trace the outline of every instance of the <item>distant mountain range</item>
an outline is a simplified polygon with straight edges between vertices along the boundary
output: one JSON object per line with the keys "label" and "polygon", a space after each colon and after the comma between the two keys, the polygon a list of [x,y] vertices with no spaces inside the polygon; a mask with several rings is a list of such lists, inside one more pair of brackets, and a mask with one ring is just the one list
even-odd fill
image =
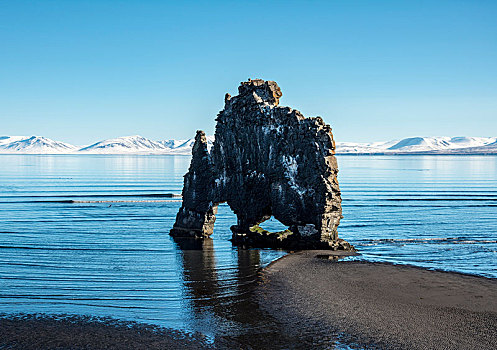
{"label": "distant mountain range", "polygon": [[[87,146],[79,147],[66,143],[39,136],[0,136],[0,154],[18,154],[167,154],[190,155],[194,139],[180,140],[170,139],[172,140],[154,141],[137,135],[104,140]],[[413,137],[393,141],[366,143],[336,142],[336,154],[493,154],[497,154],[497,137]],[[211,147],[214,141],[214,136],[208,136],[208,146]]]}
{"label": "distant mountain range", "polygon": [[403,139],[384,142],[364,143],[340,142],[336,142],[336,153],[339,154],[497,154],[497,137],[412,137]]}
{"label": "distant mountain range", "polygon": [[[9,154],[13,153],[18,154],[179,154],[190,155],[195,139],[155,141],[136,135],[104,140],[87,146],[80,147],[38,136],[24,137],[26,136],[0,136],[0,153],[5,154]],[[214,140],[214,136],[208,136],[208,145],[211,146]]]}

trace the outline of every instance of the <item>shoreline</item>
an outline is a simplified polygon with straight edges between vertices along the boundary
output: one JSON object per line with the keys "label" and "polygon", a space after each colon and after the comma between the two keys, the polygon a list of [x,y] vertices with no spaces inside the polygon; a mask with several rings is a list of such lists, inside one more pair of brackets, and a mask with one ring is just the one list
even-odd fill
{"label": "shoreline", "polygon": [[312,339],[317,348],[326,346],[326,339],[331,332],[351,346],[388,349],[433,349],[437,348],[452,349],[471,348],[494,349],[497,339],[497,279],[456,272],[431,270],[417,266],[377,262],[355,261],[335,261],[317,258],[318,255],[333,256],[329,251],[299,251],[277,259],[263,269],[261,273],[262,282],[257,291],[257,298],[265,310],[284,323],[287,329]]}
{"label": "shoreline", "polygon": [[464,349],[468,348],[493,349],[497,341],[497,279],[458,272],[431,270],[418,266],[394,264],[386,262],[342,261],[336,258],[357,255],[350,252],[322,250],[292,251],[262,267],[252,296],[261,309],[277,321],[279,332],[277,336],[261,329],[251,335],[264,341],[256,341],[219,334],[212,342],[199,333],[191,333],[138,322],[88,316],[35,314],[0,314],[0,348],[16,349],[91,348],[129,349],[134,348],[152,349],[173,348],[195,349],[264,348],[265,341],[271,341],[276,348],[307,349],[325,349],[329,348],[346,349]]}
{"label": "shoreline", "polygon": [[202,334],[186,332],[145,323],[120,320],[109,317],[97,317],[81,315],[39,314],[0,314],[0,349],[38,350],[49,349],[120,349],[124,350],[133,349],[214,349],[214,344],[210,344]]}

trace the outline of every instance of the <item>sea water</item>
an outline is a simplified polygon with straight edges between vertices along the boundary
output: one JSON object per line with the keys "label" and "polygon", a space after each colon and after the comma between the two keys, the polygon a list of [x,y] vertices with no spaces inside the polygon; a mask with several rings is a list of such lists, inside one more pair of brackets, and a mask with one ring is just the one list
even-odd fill
{"label": "sea water", "polygon": [[432,269],[461,272],[493,278],[497,278],[497,156],[434,156],[345,156],[339,158],[341,187],[343,200],[343,219],[339,227],[339,235],[354,244],[362,254],[361,259],[414,265]]}
{"label": "sea water", "polygon": [[[274,325],[250,296],[257,281],[260,268],[287,253],[268,249],[241,249],[232,246],[230,226],[236,223],[236,218],[225,204],[220,206],[212,240],[197,244],[174,240],[168,234],[181,203],[179,199],[169,198],[164,194],[180,194],[190,158],[185,156],[33,155],[0,155],[0,313],[46,313],[106,316],[211,334],[214,329],[243,336],[250,327],[269,329]],[[339,181],[342,192],[344,217],[339,228],[339,236],[354,244],[361,254],[361,259],[415,265],[427,268],[461,272],[497,278],[497,156],[339,156]],[[266,229],[278,229],[281,225],[273,219],[263,225]]]}

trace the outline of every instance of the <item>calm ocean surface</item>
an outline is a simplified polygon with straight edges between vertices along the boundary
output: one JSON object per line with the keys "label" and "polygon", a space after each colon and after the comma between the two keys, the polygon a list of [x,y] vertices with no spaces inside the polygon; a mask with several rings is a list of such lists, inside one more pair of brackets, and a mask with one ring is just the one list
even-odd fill
{"label": "calm ocean surface", "polygon": [[[0,155],[0,313],[59,313],[107,316],[211,334],[215,328],[242,333],[250,319],[266,320],[266,316],[248,299],[257,279],[258,269],[286,253],[272,250],[242,250],[231,246],[229,227],[237,221],[226,205],[220,207],[213,239],[195,247],[187,242],[175,242],[168,234],[181,202],[160,195],[181,192],[183,176],[189,166],[189,156],[52,156]],[[475,274],[497,278],[497,156],[340,156],[339,160],[344,218],[339,228],[339,235],[356,246],[362,254],[361,259],[418,265],[423,267]],[[279,224],[273,220],[262,225],[269,229],[279,229]],[[260,322],[255,327],[266,327]]]}

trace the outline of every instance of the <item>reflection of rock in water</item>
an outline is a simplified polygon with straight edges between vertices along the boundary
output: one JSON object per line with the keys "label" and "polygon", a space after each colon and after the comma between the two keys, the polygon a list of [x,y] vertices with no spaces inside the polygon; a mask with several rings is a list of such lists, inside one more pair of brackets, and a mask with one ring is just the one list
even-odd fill
{"label": "reflection of rock in water", "polygon": [[239,293],[245,293],[249,291],[247,288],[252,289],[254,282],[258,276],[260,263],[260,254],[259,250],[255,249],[246,249],[238,248],[237,251],[238,264],[237,273],[237,279],[238,283],[237,285]]}
{"label": "reflection of rock in water", "polygon": [[219,288],[217,285],[217,276],[215,256],[212,239],[199,240],[191,239],[181,240],[175,239],[181,249],[183,256],[183,265],[184,269],[183,273],[188,291],[189,291],[192,301],[201,305],[202,300],[215,296]]}
{"label": "reflection of rock in water", "polygon": [[238,348],[241,343],[244,347],[267,348],[267,339],[271,339],[272,346],[279,348],[285,348],[294,341],[279,327],[279,323],[260,308],[253,295],[254,290],[259,279],[260,251],[255,249],[248,250],[239,248],[235,250],[238,264],[235,271],[224,271],[217,263],[213,246],[213,241],[209,239],[198,240],[189,238],[174,238],[181,251],[183,269],[185,298],[189,301],[192,313],[192,327],[197,331],[214,337],[216,344]]}

